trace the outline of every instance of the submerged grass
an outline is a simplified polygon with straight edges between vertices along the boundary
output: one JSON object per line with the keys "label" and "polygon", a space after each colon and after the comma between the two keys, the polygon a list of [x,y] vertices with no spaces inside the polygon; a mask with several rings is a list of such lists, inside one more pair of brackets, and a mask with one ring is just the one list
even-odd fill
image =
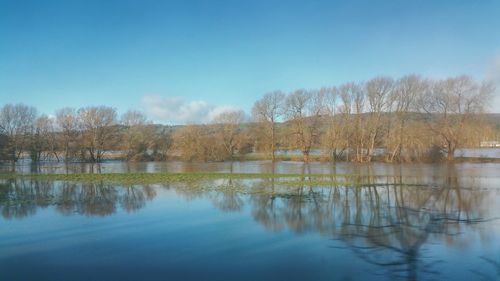
{"label": "submerged grass", "polygon": [[204,173],[200,172],[186,173],[168,173],[164,172],[152,173],[133,172],[131,173],[99,173],[95,174],[87,173],[63,174],[28,174],[6,173],[0,173],[0,179],[6,180],[10,179],[62,181],[90,183],[100,183],[124,185],[142,185],[153,184],[186,183],[191,184],[200,183],[204,181],[227,180],[275,180],[277,184],[285,186],[358,186],[381,185],[389,185],[387,184],[374,184],[375,179],[384,179],[389,176],[377,175],[327,174],[297,174],[247,173]]}
{"label": "submerged grass", "polygon": [[[8,173],[0,174],[0,179],[21,179],[44,180],[70,181],[87,182],[97,182],[120,183],[141,184],[152,183],[175,182],[190,182],[204,180],[231,179],[278,179],[282,178],[290,180],[297,180],[301,181],[327,177],[323,174],[309,174],[305,176],[301,174],[277,174],[255,173],[137,173],[104,173],[94,174],[86,173],[64,174],[26,174]],[[336,175],[336,177],[345,177],[349,175]]]}
{"label": "submerged grass", "polygon": [[290,179],[295,178],[299,180],[302,178],[325,178],[324,174],[309,174],[305,176],[301,174],[277,174],[255,173],[146,173],[135,172],[131,173],[100,173],[96,174],[86,173],[64,174],[32,174],[0,173],[0,179],[22,179],[47,180],[89,182],[96,181],[100,182],[121,183],[133,183],[137,184],[171,182],[188,182],[204,180],[229,179],[273,179],[285,178]]}

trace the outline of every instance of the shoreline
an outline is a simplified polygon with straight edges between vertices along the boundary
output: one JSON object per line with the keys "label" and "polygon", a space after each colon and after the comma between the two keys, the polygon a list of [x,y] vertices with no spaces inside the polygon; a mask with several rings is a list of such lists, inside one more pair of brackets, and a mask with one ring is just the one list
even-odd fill
{"label": "shoreline", "polygon": [[[331,158],[324,156],[309,156],[310,160],[308,162],[304,161],[302,156],[297,156],[277,156],[275,162],[302,162],[307,164],[314,163],[330,163],[334,164],[339,163],[366,164],[372,164],[379,163],[399,165],[400,164],[442,164],[465,163],[500,163],[500,158],[484,157],[457,157],[452,161],[448,161],[445,159],[438,161],[403,161],[395,162],[385,161],[381,159],[375,158],[371,161],[367,162],[363,162],[340,160],[333,161]],[[99,162],[83,161],[55,161],[48,160],[33,162],[30,160],[13,162],[4,160],[0,160],[0,165],[34,165],[32,166],[48,164],[65,164],[69,165],[80,164],[92,164],[115,163],[164,163],[173,162],[196,163],[228,163],[235,162],[270,161],[272,160],[267,157],[252,156],[248,157],[243,156],[221,161],[184,160],[175,158],[159,161],[150,160],[138,161],[128,161],[123,158],[110,158]]]}

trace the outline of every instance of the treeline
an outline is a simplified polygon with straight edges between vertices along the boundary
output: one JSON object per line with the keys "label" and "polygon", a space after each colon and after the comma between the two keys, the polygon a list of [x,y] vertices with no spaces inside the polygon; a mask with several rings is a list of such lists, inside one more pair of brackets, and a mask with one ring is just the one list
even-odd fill
{"label": "treeline", "polygon": [[395,80],[389,77],[377,77],[363,83],[351,82],[337,86],[311,90],[301,89],[288,93],[277,91],[267,93],[254,104],[250,118],[242,111],[223,112],[210,123],[172,127],[153,124],[139,111],[129,111],[119,117],[115,109],[104,106],[85,107],[80,109],[64,108],[55,112],[54,116],[39,115],[34,107],[21,104],[3,106],[0,111],[0,159],[14,161],[29,156],[34,162],[47,160],[99,162],[107,158],[120,158],[132,161],[165,160],[171,158],[187,160],[220,161],[231,159],[239,159],[252,152],[259,152],[272,161],[281,158],[277,151],[284,149],[300,151],[304,161],[310,161],[312,157],[336,161],[369,162],[375,160],[399,162],[439,160],[443,156],[452,161],[457,148],[479,145],[480,141],[491,138],[496,130],[484,118],[487,105],[491,102],[494,88],[490,83],[476,81],[467,75],[440,80],[425,79],[417,75],[408,75]]}
{"label": "treeline", "polygon": [[156,126],[150,123],[142,113],[135,111],[128,111],[119,119],[114,108],[103,106],[94,106],[77,109],[65,108],[56,111],[55,115],[51,117],[44,114],[38,115],[37,110],[33,107],[22,104],[7,104],[0,109],[0,159],[4,160],[15,161],[28,156],[35,162],[51,160],[62,161],[78,161],[99,162],[108,157],[122,157],[128,160],[165,160],[170,143],[171,135],[168,127]]}

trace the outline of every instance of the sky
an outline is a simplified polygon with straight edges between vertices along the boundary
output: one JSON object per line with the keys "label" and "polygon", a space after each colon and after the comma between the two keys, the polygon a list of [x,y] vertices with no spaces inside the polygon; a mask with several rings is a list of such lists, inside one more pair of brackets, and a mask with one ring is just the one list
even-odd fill
{"label": "sky", "polygon": [[[105,105],[116,108],[119,114],[131,109],[144,111],[150,119],[163,124],[177,124],[208,121],[219,112],[241,109],[249,113],[254,102],[267,92],[275,90],[290,91],[300,88],[312,89],[352,81],[365,81],[376,76],[387,75],[395,78],[412,73],[437,78],[467,74],[479,79],[488,79],[500,83],[500,1],[493,0],[387,1],[288,1],[254,0],[249,1],[227,0],[184,1],[122,0],[32,0],[0,0],[0,105],[8,103],[23,103],[37,107],[40,112],[51,114],[57,109],[67,106],[74,107]],[[500,96],[490,105],[490,111],[500,112]]]}

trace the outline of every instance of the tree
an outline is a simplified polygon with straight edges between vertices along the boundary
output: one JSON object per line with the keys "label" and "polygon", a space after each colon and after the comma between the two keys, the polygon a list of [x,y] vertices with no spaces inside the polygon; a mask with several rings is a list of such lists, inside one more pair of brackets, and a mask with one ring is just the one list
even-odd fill
{"label": "tree", "polygon": [[388,122],[383,122],[383,115],[390,112],[392,101],[390,98],[394,85],[393,79],[388,77],[377,77],[367,82],[365,86],[366,88],[366,96],[368,100],[368,119],[366,123],[368,132],[368,144],[366,148],[366,161],[370,162],[372,158],[375,147],[380,141],[384,133],[384,126],[385,128]]}
{"label": "tree", "polygon": [[151,148],[151,153],[152,159],[159,161],[163,161],[167,159],[168,154],[171,149],[173,144],[172,131],[171,127],[160,126],[150,125],[151,130],[153,135],[152,139]]}
{"label": "tree", "polygon": [[1,133],[0,134],[0,160],[7,160],[9,159],[8,150],[7,152],[8,142],[9,142],[8,138],[5,134]]}
{"label": "tree", "polygon": [[127,160],[139,159],[143,159],[148,153],[148,149],[152,146],[153,136],[153,132],[154,128],[150,126],[149,122],[144,114],[138,111],[133,110],[129,110],[122,115],[121,119],[121,123],[124,127],[123,143],[122,144],[125,151]]}
{"label": "tree", "polygon": [[83,157],[87,156],[89,161],[94,162],[101,162],[107,149],[113,148],[116,143],[116,133],[117,115],[114,108],[103,106],[95,106],[91,107],[82,108],[78,110],[78,118],[82,133]]}
{"label": "tree", "polygon": [[245,114],[241,109],[236,111],[232,111],[224,112],[220,114],[214,118],[213,122],[216,126],[216,137],[219,142],[223,146],[225,155],[224,158],[233,158],[236,150],[239,148],[242,143],[243,134],[242,133],[241,125],[245,120]]}
{"label": "tree", "polygon": [[494,88],[492,84],[484,82],[478,83],[468,76],[458,76],[460,77],[450,78],[433,82],[428,91],[420,95],[418,105],[421,112],[424,113],[424,121],[428,127],[437,137],[437,144],[447,156],[447,161],[453,161],[456,149],[460,147],[465,143],[468,136],[465,131],[480,133],[477,129],[482,127],[476,123],[480,116],[484,111],[490,96],[493,92]]}
{"label": "tree", "polygon": [[[388,162],[399,161],[406,158],[408,161],[411,156],[416,157],[415,149],[422,145],[422,135],[416,135],[418,125],[412,117],[416,117],[414,113],[418,111],[416,103],[418,97],[426,91],[428,82],[417,75],[411,75],[403,76],[395,82],[394,88],[390,95],[391,103],[390,101],[392,117],[389,121],[389,127],[384,141],[387,151],[386,150]],[[405,155],[402,154],[404,150]]]}
{"label": "tree", "polygon": [[339,90],[335,87],[328,88],[321,88],[320,91],[324,98],[324,107],[325,113],[324,113],[327,123],[326,131],[322,138],[321,145],[322,143],[322,148],[326,151],[333,161],[336,161],[343,152],[342,145],[342,137],[343,125],[346,125],[342,122],[339,122],[338,113],[340,112],[339,103]]}
{"label": "tree", "polygon": [[5,153],[9,160],[16,162],[21,156],[24,150],[28,148],[30,140],[30,136],[33,130],[34,121],[37,115],[36,108],[22,104],[8,104],[3,106],[0,112],[0,133],[6,135],[7,141],[5,148],[6,152]]}
{"label": "tree", "polygon": [[253,105],[252,112],[253,118],[257,121],[263,133],[261,138],[259,140],[270,154],[273,162],[276,160],[275,153],[277,145],[277,126],[279,119],[283,114],[285,95],[282,91],[275,91],[266,94]]}
{"label": "tree", "polygon": [[79,144],[77,142],[80,131],[79,130],[79,121],[76,110],[73,108],[66,107],[56,111],[56,123],[60,132],[61,146],[64,152],[64,158],[66,162],[75,157],[77,153]]}
{"label": "tree", "polygon": [[321,121],[321,117],[324,112],[324,97],[322,93],[318,91],[308,91],[301,89],[288,95],[286,99],[286,110],[287,122],[289,122],[291,134],[294,139],[293,147],[301,150],[305,162],[309,162],[310,158],[310,153],[313,145],[317,144],[320,136]]}
{"label": "tree", "polygon": [[59,160],[57,141],[56,138],[55,123],[54,119],[47,116],[48,115],[43,114],[36,119],[34,123],[34,127],[33,132],[31,137],[30,150],[30,156],[33,162],[37,162],[50,159],[51,156],[58,160]]}
{"label": "tree", "polygon": [[[348,151],[346,161],[354,161],[361,162],[363,159],[363,149],[365,138],[365,130],[362,118],[362,113],[364,112],[365,102],[365,93],[364,88],[361,84],[353,82],[343,84],[339,88],[339,92],[342,103],[341,110],[343,129],[343,138]],[[356,157],[352,158],[351,155],[354,151]]]}
{"label": "tree", "polygon": [[173,142],[174,150],[181,159],[189,161],[198,160],[208,161],[211,160],[222,160],[224,159],[216,158],[221,156],[222,147],[210,134],[211,127],[206,125],[187,125],[176,130],[173,136]]}

